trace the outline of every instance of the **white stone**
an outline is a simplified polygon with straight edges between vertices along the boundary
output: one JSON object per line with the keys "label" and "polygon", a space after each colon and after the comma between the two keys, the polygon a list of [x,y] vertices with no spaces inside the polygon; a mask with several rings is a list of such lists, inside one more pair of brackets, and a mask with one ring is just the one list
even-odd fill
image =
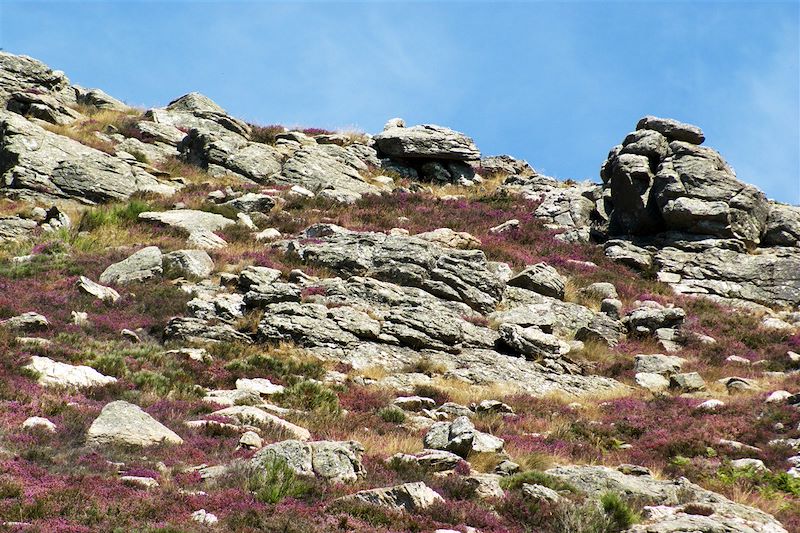
{"label": "white stone", "polygon": [[137,406],[124,401],[118,400],[105,405],[100,414],[92,423],[87,433],[87,443],[92,444],[117,444],[137,446],[148,446],[162,443],[177,444],[182,444],[183,440],[178,435],[143,411]]}
{"label": "white stone", "polygon": [[201,510],[196,511],[191,514],[191,519],[202,524],[207,525],[212,525],[217,524],[218,520],[217,516],[213,514],[208,512],[204,509],[199,509]]}
{"label": "white stone", "polygon": [[236,389],[239,390],[252,391],[262,395],[273,395],[282,393],[285,389],[284,386],[271,383],[271,381],[265,378],[254,378],[250,379],[244,378],[236,379]]}
{"label": "white stone", "polygon": [[56,425],[51,421],[45,418],[41,417],[30,417],[23,422],[22,427],[24,429],[40,428],[48,432],[52,433],[56,433]]}
{"label": "white stone", "polygon": [[30,363],[25,367],[38,374],[38,383],[43,386],[50,387],[64,387],[85,388],[97,386],[103,386],[117,382],[116,378],[104,375],[89,366],[75,366],[55,361],[46,357],[32,356]]}
{"label": "white stone", "polygon": [[272,241],[278,239],[282,236],[279,230],[272,228],[267,228],[262,231],[255,234],[254,236],[257,241],[262,242],[267,242]]}
{"label": "white stone", "polygon": [[784,390],[778,390],[773,392],[766,398],[765,403],[782,403],[787,399],[792,396],[792,393]]}

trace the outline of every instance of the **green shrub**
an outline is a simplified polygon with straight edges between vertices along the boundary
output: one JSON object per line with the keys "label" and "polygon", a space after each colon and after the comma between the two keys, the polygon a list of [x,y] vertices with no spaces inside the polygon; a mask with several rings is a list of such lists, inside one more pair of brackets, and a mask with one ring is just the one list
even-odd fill
{"label": "green shrub", "polygon": [[0,478],[0,499],[6,499],[17,498],[21,496],[23,492],[22,487],[19,483],[12,479],[4,478]]}
{"label": "green shrub", "polygon": [[259,501],[270,504],[275,504],[287,497],[299,498],[309,493],[313,487],[311,483],[297,475],[288,465],[284,459],[278,458],[271,458],[264,462],[260,463],[259,467],[250,469],[247,479],[247,489],[251,491]]}
{"label": "green shrub", "polygon": [[321,413],[338,415],[341,411],[337,394],[327,387],[315,381],[305,380],[296,383],[286,388],[280,396],[283,403],[292,408]]}
{"label": "green shrub", "polygon": [[628,528],[639,520],[639,516],[627,503],[622,500],[618,494],[610,492],[602,495],[600,500],[603,510],[608,517],[611,523],[611,531],[622,531]]}
{"label": "green shrub", "polygon": [[524,484],[535,484],[544,486],[552,489],[556,491],[563,491],[577,493],[577,489],[569,483],[557,477],[535,470],[523,472],[501,479],[500,483],[502,488],[506,490],[514,490],[519,488]]}
{"label": "green shrub", "polygon": [[137,222],[139,214],[153,209],[146,201],[135,199],[131,199],[127,203],[112,205],[98,207],[84,212],[78,225],[78,231],[91,231],[104,226],[128,226]]}
{"label": "green shrub", "polygon": [[387,423],[392,423],[401,424],[406,420],[406,416],[405,412],[401,409],[395,406],[390,406],[382,409],[378,411],[378,415]]}

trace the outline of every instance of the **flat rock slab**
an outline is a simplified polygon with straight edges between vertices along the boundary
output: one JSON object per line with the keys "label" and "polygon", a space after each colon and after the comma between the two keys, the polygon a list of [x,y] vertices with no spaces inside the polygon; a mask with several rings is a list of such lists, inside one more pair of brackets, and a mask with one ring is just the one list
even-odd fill
{"label": "flat rock slab", "polygon": [[119,400],[106,404],[87,432],[87,440],[88,444],[105,445],[124,445],[144,447],[163,443],[170,444],[182,444],[183,440],[178,435],[146,413],[138,406]]}
{"label": "flat rock slab", "polygon": [[218,214],[203,211],[187,209],[158,212],[145,212],[138,214],[140,220],[162,224],[171,227],[183,230],[190,234],[197,231],[205,231],[214,232],[235,224],[235,221]]}

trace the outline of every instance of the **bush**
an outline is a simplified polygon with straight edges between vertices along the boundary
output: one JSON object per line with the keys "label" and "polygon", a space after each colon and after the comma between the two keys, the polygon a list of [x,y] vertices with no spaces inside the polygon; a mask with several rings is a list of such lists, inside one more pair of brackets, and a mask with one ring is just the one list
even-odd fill
{"label": "bush", "polygon": [[131,199],[127,203],[100,207],[85,211],[78,225],[78,231],[92,231],[98,228],[106,226],[128,226],[137,222],[140,213],[153,209],[147,202],[141,200]]}
{"label": "bush", "polygon": [[603,510],[608,517],[611,523],[611,531],[622,531],[627,529],[632,525],[639,520],[637,513],[631,509],[629,505],[621,499],[619,495],[615,493],[610,492],[602,495],[600,500]]}
{"label": "bush", "polygon": [[382,409],[377,413],[384,421],[388,423],[392,423],[401,424],[406,420],[406,416],[405,412],[401,409],[395,406],[390,406]]}
{"label": "bush", "polygon": [[338,415],[341,411],[338,397],[334,391],[315,381],[305,380],[294,384],[284,390],[280,396],[282,401],[289,407],[320,413]]}
{"label": "bush", "polygon": [[273,125],[261,126],[250,124],[251,132],[250,137],[251,141],[256,142],[273,145],[275,144],[277,135],[285,132],[286,129],[281,125]]}
{"label": "bush", "polygon": [[552,489],[556,491],[563,491],[577,493],[577,489],[571,484],[556,477],[540,471],[532,470],[523,472],[504,478],[500,480],[501,487],[506,490],[514,490],[519,488],[524,484],[535,484],[544,486]]}
{"label": "bush", "polygon": [[288,465],[284,459],[278,458],[272,458],[260,464],[258,468],[249,469],[247,480],[247,489],[251,491],[259,501],[270,504],[275,504],[288,497],[299,498],[309,493],[314,488],[312,484],[298,476]]}

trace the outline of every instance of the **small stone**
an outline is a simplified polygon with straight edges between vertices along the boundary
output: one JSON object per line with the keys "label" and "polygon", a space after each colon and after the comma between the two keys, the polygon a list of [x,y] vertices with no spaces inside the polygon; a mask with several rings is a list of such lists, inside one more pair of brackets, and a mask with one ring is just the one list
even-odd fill
{"label": "small stone", "polygon": [[676,374],[670,377],[670,386],[683,392],[693,392],[705,390],[705,382],[698,372],[691,372],[689,373]]}
{"label": "small stone", "polygon": [[79,280],[75,283],[78,289],[87,294],[91,295],[100,300],[105,301],[115,302],[120,299],[120,294],[112,288],[104,286],[94,282],[85,276],[80,276]]}
{"label": "small stone", "polygon": [[205,509],[201,509],[190,514],[192,520],[205,525],[215,525],[218,521],[218,517],[215,515],[206,511]]}
{"label": "small stone", "polygon": [[120,479],[122,483],[128,486],[136,487],[140,488],[149,489],[155,488],[159,486],[159,484],[157,480],[150,477],[138,476],[121,476]]}
{"label": "small stone", "polygon": [[123,329],[120,333],[122,337],[131,342],[137,344],[141,342],[141,340],[136,332],[129,329]]}
{"label": "small stone", "polygon": [[766,398],[765,403],[784,403],[788,398],[792,397],[792,393],[785,390],[778,390],[773,392]]}
{"label": "small stone", "polygon": [[732,460],[730,464],[733,468],[738,469],[751,469],[757,471],[765,472],[769,471],[762,460],[759,459],[747,458]]}
{"label": "small stone", "polygon": [[717,399],[711,399],[706,401],[705,401],[695,407],[696,410],[714,411],[722,407],[726,404],[722,401]]}
{"label": "small stone", "polygon": [[511,219],[507,221],[500,224],[489,229],[489,232],[493,234],[499,234],[504,233],[518,229],[520,225],[520,221],[517,219]]}
{"label": "small stone", "polygon": [[45,418],[41,417],[29,417],[23,422],[22,427],[24,429],[28,429],[39,428],[47,432],[52,433],[56,433],[56,425],[51,421]]}
{"label": "small stone", "polygon": [[740,356],[731,355],[724,360],[729,363],[742,365],[745,366],[750,366],[752,362],[750,360]]}
{"label": "small stone", "polygon": [[260,449],[263,445],[263,440],[258,434],[253,431],[248,431],[243,433],[239,440],[239,447],[249,449]]}
{"label": "small stone", "polygon": [[254,236],[257,241],[262,242],[266,242],[273,241],[279,239],[282,235],[278,229],[272,228],[267,228],[257,233]]}

